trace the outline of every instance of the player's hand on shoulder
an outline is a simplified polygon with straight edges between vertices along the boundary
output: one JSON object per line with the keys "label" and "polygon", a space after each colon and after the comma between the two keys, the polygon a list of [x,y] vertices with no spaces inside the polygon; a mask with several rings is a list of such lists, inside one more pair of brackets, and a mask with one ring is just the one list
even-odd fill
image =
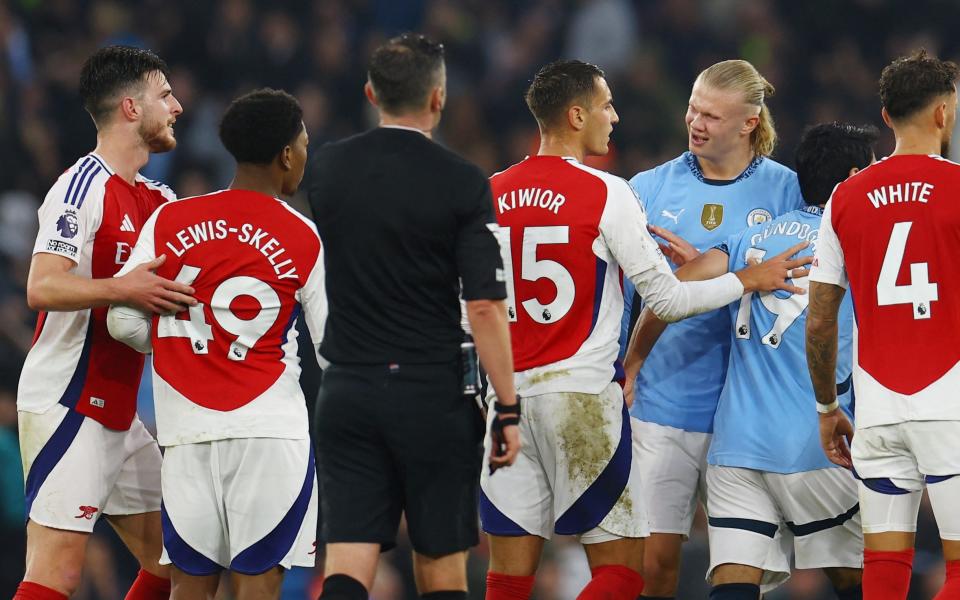
{"label": "player's hand on shoulder", "polygon": [[796,294],[806,294],[805,289],[792,284],[792,279],[808,276],[809,271],[805,267],[812,262],[813,256],[808,256],[792,259],[790,257],[810,246],[808,242],[802,242],[767,260],[754,262],[736,273],[744,287],[745,292],[782,290]]}
{"label": "player's hand on shoulder", "polygon": [[697,258],[701,253],[692,245],[683,238],[664,228],[649,224],[648,229],[652,234],[666,241],[666,243],[662,243],[657,240],[662,252],[671,261],[678,267],[683,265]]}
{"label": "player's hand on shoulder", "polygon": [[162,255],[149,262],[139,265],[128,273],[116,279],[120,304],[128,305],[148,313],[166,314],[179,312],[198,303],[192,296],[194,290],[191,286],[160,277],[154,271],[165,262],[166,256]]}
{"label": "player's hand on shoulder", "polygon": [[819,428],[822,447],[827,457],[832,463],[848,469],[852,468],[852,458],[850,450],[854,433],[852,425],[842,410],[836,409],[829,413],[819,414]]}

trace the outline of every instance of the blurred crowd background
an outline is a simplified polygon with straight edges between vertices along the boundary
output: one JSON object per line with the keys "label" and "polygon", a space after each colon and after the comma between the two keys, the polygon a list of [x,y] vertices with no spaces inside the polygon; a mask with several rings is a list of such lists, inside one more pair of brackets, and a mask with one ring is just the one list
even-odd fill
{"label": "blurred crowd background", "polygon": [[[36,230],[36,210],[57,175],[95,146],[95,130],[76,95],[82,61],[99,46],[118,43],[150,47],[170,63],[172,89],[185,108],[176,125],[179,144],[175,152],[154,156],[144,174],[172,185],[181,197],[205,193],[228,185],[233,164],[216,137],[219,118],[230,98],[259,86],[282,87],[299,97],[313,147],[369,128],[376,124],[362,94],[367,56],[383,40],[405,30],[421,31],[445,44],[450,98],[436,139],[493,173],[537,150],[537,129],[521,97],[533,74],[544,63],[564,56],[594,62],[606,70],[621,121],[613,133],[612,152],[593,164],[625,177],[674,157],[687,148],[683,117],[690,86],[698,71],[719,60],[740,57],[751,61],[778,89],[769,102],[781,140],[774,158],[791,166],[793,149],[805,125],[838,119],[881,126],[876,84],[881,68],[893,58],[921,46],[946,59],[960,57],[960,4],[952,0],[809,0],[802,2],[747,0],[0,0],[0,541],[0,597],[10,597],[23,572],[23,482],[16,435],[16,387],[23,358],[30,345],[36,316],[26,307],[24,287]],[[90,544],[87,574],[79,599],[121,599],[137,567],[104,522]],[[581,551],[569,540],[559,539],[544,558],[535,593],[537,600],[573,599],[589,575]],[[935,526],[926,503],[922,511],[912,599],[931,598],[944,577]],[[375,600],[415,599],[408,544],[401,544],[382,564],[372,596]],[[679,598],[706,598],[707,535],[701,518],[686,548]],[[833,597],[821,573],[797,571],[789,584],[768,598],[816,599]],[[284,599],[315,598],[321,573],[298,568],[288,574]],[[470,556],[472,597],[483,598],[486,550],[482,544]],[[309,367],[303,384],[311,405],[319,376]],[[141,414],[150,423],[153,412],[147,385]],[[878,155],[892,150],[892,135],[884,133]]]}

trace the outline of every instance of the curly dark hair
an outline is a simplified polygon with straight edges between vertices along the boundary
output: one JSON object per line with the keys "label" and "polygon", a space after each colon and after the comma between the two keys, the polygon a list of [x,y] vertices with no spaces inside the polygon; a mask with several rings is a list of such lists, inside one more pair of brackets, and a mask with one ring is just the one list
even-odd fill
{"label": "curly dark hair", "polygon": [[953,93],[960,71],[953,61],[943,61],[927,54],[923,48],[909,56],[898,58],[883,69],[879,83],[879,93],[883,106],[892,119],[897,120],[911,116],[919,110],[925,107],[938,96]]}
{"label": "curly dark hair", "polygon": [[145,76],[158,71],[169,78],[169,70],[167,64],[158,56],[149,50],[127,46],[114,45],[99,49],[87,59],[81,71],[79,91],[84,107],[98,126],[107,118],[114,108],[113,100],[120,91],[130,86],[145,84]]}
{"label": "curly dark hair", "polygon": [[561,117],[572,104],[590,97],[596,89],[596,79],[604,77],[604,71],[598,66],[578,60],[560,60],[548,64],[541,68],[534,77],[525,95],[526,102],[531,112],[541,125],[549,125]]}
{"label": "curly dark hair", "polygon": [[376,94],[379,105],[385,111],[392,114],[401,114],[406,111],[419,109],[423,106],[431,90],[438,82],[439,73],[444,63],[444,45],[434,42],[423,35],[408,32],[393,38],[375,50],[368,65],[368,78]]}
{"label": "curly dark hair", "polygon": [[297,99],[285,91],[268,88],[262,88],[236,98],[227,109],[220,123],[219,134],[221,141],[238,163],[268,164],[278,156],[285,146],[290,145],[303,130],[302,109]]}
{"label": "curly dark hair", "polygon": [[820,206],[828,201],[836,185],[847,178],[851,168],[862,169],[870,165],[874,158],[873,147],[879,135],[878,129],[870,125],[858,126],[845,123],[834,122],[813,126],[804,132],[795,154],[795,163],[800,189],[805,202],[811,206]]}

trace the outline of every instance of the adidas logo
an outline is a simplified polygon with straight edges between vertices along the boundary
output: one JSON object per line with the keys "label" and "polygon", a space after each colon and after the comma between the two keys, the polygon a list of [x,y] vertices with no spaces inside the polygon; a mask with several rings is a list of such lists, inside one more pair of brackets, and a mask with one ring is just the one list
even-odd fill
{"label": "adidas logo", "polygon": [[133,223],[128,214],[124,214],[120,228],[120,231],[129,232],[135,232],[136,228],[134,227]]}

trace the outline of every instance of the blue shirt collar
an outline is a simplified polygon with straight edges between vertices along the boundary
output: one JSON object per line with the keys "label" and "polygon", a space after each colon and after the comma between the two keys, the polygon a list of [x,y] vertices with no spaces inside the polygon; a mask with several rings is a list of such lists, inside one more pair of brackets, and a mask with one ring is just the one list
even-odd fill
{"label": "blue shirt collar", "polygon": [[718,180],[706,178],[703,173],[698,160],[690,151],[684,153],[684,160],[694,176],[701,182],[712,185],[730,185],[746,179],[752,175],[763,161],[765,157],[761,155],[755,156],[745,169],[739,176],[732,180]]}

